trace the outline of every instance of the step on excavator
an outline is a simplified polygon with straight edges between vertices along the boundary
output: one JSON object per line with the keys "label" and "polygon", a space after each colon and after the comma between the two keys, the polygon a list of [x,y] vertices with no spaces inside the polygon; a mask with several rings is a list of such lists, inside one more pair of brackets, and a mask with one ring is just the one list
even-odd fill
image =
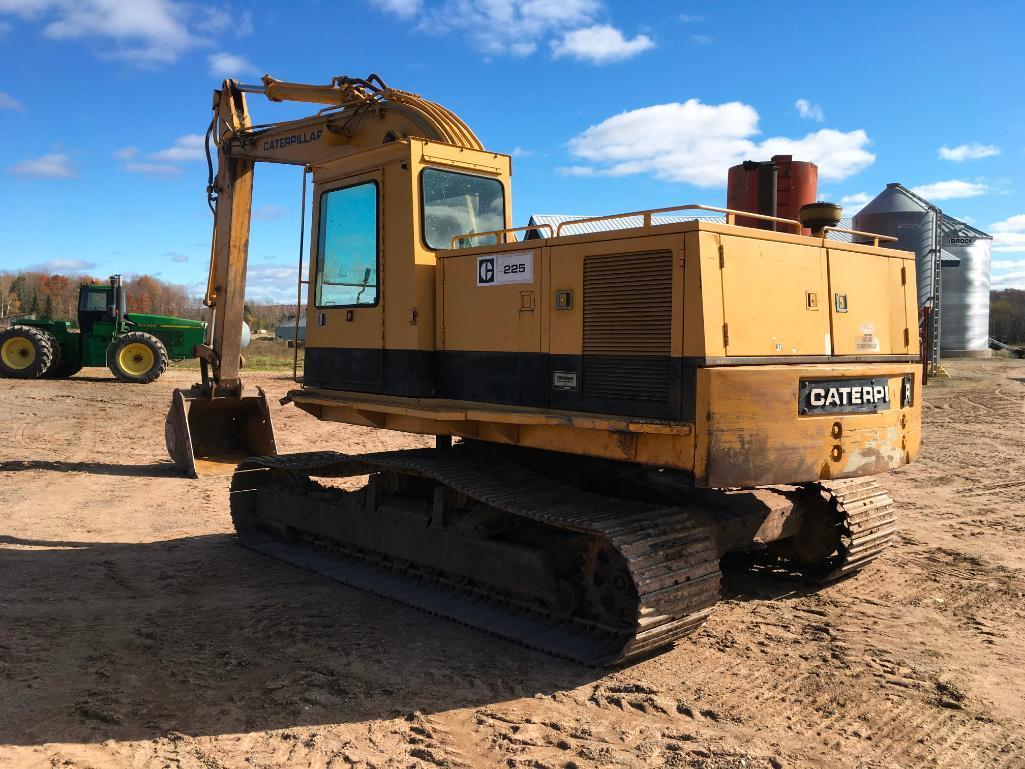
{"label": "step on excavator", "polygon": [[[324,87],[264,79],[261,86],[227,80],[214,94],[214,117],[207,135],[214,231],[207,305],[211,311],[199,385],[174,394],[167,422],[167,450],[187,474],[231,470],[230,511],[240,541],[254,550],[521,644],[589,665],[621,665],[660,651],[701,625],[718,599],[722,557],[740,552],[768,576],[777,571],[824,583],[854,574],[878,557],[895,533],[895,506],[875,477],[914,460],[920,442],[920,385],[913,254],[880,246],[881,236],[855,232],[843,243],[818,221],[812,234],[795,219],[691,205],[526,228],[511,225],[511,157],[485,149],[465,123],[446,108],[372,77],[337,77]],[[312,174],[309,270],[299,261],[300,292],[308,284],[305,358],[299,383],[283,400],[321,420],[436,436],[432,448],[359,454],[322,450],[278,456],[265,395],[243,386],[238,366],[254,166],[262,161],[303,166],[303,211]],[[252,126],[246,96],[323,105],[311,118]]]}

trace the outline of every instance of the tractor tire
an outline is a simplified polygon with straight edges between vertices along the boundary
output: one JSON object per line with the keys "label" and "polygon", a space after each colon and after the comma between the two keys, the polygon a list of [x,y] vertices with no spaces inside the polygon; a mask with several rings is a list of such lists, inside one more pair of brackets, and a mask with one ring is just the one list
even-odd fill
{"label": "tractor tire", "polygon": [[44,330],[29,326],[14,326],[0,333],[0,375],[13,378],[32,379],[43,376],[52,368],[55,358],[59,360],[59,347],[54,336]]}
{"label": "tractor tire", "polygon": [[130,332],[114,340],[107,350],[107,366],[120,382],[145,384],[156,380],[167,369],[169,358],[164,344],[155,336],[142,332]]}
{"label": "tractor tire", "polygon": [[41,377],[53,379],[58,378],[63,378],[62,370],[63,362],[63,351],[60,345],[52,334],[44,331],[43,333],[50,337],[51,346],[53,353],[51,362]]}

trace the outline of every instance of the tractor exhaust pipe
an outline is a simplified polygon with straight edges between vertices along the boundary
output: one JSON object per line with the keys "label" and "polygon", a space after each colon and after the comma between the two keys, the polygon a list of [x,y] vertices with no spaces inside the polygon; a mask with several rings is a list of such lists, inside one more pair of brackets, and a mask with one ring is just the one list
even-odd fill
{"label": "tractor exhaust pipe", "polygon": [[171,403],[165,422],[165,443],[171,459],[189,477],[199,477],[230,474],[239,462],[251,457],[276,455],[276,447],[271,416],[264,391],[260,387],[246,388],[237,396],[213,397],[198,386],[188,390],[177,389],[173,391]]}

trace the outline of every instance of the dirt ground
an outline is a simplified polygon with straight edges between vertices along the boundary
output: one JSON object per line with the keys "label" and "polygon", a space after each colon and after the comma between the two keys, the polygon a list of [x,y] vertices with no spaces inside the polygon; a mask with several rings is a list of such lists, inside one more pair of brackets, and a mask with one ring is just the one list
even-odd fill
{"label": "dirt ground", "polygon": [[[226,478],[187,480],[175,474],[163,453],[163,418],[171,387],[191,384],[196,373],[180,367],[150,386],[117,385],[97,369],[66,381],[0,382],[0,756],[0,767],[133,767],[146,768],[498,766],[517,767],[1025,767],[1025,360],[951,363],[952,380],[926,389],[924,451],[919,461],[886,480],[903,513],[898,545],[860,576],[814,593],[795,583],[730,572],[724,579],[724,600],[706,627],[666,654],[608,675],[552,659],[346,587],[242,549],[230,534]],[[421,438],[324,423],[275,402],[291,384],[282,374],[251,375],[272,397],[281,451],[332,448],[355,453],[424,443]]]}

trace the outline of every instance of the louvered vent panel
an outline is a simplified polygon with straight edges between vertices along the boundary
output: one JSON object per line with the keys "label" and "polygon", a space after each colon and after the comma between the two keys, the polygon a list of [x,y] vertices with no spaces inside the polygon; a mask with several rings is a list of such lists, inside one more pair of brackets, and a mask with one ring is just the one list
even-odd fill
{"label": "louvered vent panel", "polygon": [[633,400],[664,400],[669,397],[671,382],[672,252],[604,255],[587,257],[584,262],[583,335],[583,389],[586,397]]}

